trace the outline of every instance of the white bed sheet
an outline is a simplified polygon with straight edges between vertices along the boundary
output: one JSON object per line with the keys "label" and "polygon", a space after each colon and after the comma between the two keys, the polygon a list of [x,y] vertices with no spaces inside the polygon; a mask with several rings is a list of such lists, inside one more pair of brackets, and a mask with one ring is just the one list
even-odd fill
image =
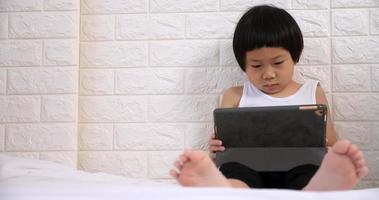
{"label": "white bed sheet", "polygon": [[192,200],[196,199],[213,200],[222,200],[226,199],[239,200],[275,200],[280,199],[287,200],[324,200],[328,199],[339,200],[365,199],[370,200],[379,200],[379,188],[332,192],[307,192],[287,190],[267,189],[236,189],[214,188],[185,188],[173,184],[161,183],[140,179],[134,179],[111,175],[103,173],[90,173],[72,169],[67,167],[50,162],[44,161],[16,158],[0,155],[0,200],[39,200],[56,199],[61,200],[108,199],[106,200],[127,199],[152,199],[156,200],[163,199],[167,200],[174,199]]}

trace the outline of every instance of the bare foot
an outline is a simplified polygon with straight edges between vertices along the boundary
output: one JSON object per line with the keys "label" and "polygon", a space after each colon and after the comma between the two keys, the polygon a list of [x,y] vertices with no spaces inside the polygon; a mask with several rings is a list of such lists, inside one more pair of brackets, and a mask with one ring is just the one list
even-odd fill
{"label": "bare foot", "polygon": [[361,179],[368,174],[368,168],[362,153],[357,147],[357,146],[346,140],[342,140],[337,142],[334,146],[330,148],[328,152],[325,156],[319,169],[313,177],[308,184],[303,190],[313,191],[338,190],[343,190],[352,189],[358,182]]}
{"label": "bare foot", "polygon": [[216,167],[209,156],[205,153],[201,151],[190,150],[186,150],[179,158],[175,163],[177,170],[171,169],[170,173],[181,185],[186,186],[211,187],[232,187],[228,181],[221,173]]}

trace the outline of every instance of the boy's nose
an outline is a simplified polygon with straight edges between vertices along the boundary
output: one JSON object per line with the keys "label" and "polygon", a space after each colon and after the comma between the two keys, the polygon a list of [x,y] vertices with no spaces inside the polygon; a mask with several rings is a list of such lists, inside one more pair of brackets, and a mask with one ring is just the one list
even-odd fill
{"label": "boy's nose", "polygon": [[274,68],[273,70],[271,66],[270,66],[264,71],[263,75],[263,79],[272,79],[276,77],[276,74]]}

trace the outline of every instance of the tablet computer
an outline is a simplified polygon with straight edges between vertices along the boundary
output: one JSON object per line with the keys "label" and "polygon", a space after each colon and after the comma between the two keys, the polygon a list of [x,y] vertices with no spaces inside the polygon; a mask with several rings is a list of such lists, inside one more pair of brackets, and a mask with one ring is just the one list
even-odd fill
{"label": "tablet computer", "polygon": [[216,138],[222,140],[226,149],[222,152],[217,152],[215,161],[217,166],[230,162],[237,162],[249,167],[257,171],[287,171],[297,166],[309,164],[316,165],[320,165],[326,151],[326,138],[327,106],[320,104],[312,105],[277,106],[269,107],[253,107],[231,108],[219,108],[214,110],[214,119]]}

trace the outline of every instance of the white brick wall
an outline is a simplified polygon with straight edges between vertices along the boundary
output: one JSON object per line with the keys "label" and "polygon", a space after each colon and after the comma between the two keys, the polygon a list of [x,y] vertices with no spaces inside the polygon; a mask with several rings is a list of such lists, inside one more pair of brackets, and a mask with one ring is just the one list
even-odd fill
{"label": "white brick wall", "polygon": [[15,66],[38,66],[42,64],[42,41],[38,40],[0,40],[0,47],[1,45],[0,54],[0,67]]}
{"label": "white brick wall", "polygon": [[5,147],[7,151],[42,151],[47,150],[51,151],[74,150],[76,149],[77,138],[77,134],[76,127],[72,124],[62,124],[50,123],[48,124],[11,124],[7,125],[6,130],[6,138]]}
{"label": "white brick wall", "polygon": [[4,69],[0,69],[0,95],[2,95],[6,93],[6,75],[7,77],[6,70]]}
{"label": "white brick wall", "polygon": [[4,152],[2,151],[4,151],[5,139],[5,127],[4,125],[0,125],[0,151]]}
{"label": "white brick wall", "polygon": [[130,67],[143,66],[147,66],[147,52],[148,46],[146,42],[138,42],[132,41],[134,42],[81,42],[80,61],[80,65],[84,67],[87,66],[96,66],[100,67],[109,66],[126,66]]}
{"label": "white brick wall", "polygon": [[31,0],[27,1],[23,0],[2,0],[0,6],[0,11],[4,12],[21,11],[42,11],[43,3],[43,1],[41,0]]}
{"label": "white brick wall", "polygon": [[0,39],[7,38],[8,36],[8,14],[6,13],[0,13]]}
{"label": "white brick wall", "polygon": [[45,12],[41,13],[21,13],[23,14],[15,13],[9,14],[9,38],[49,38],[53,37],[58,38],[75,37],[76,31],[76,21],[74,13],[70,13],[66,12],[62,13],[51,12]]}
{"label": "white brick wall", "polygon": [[78,132],[77,127],[78,100],[79,42],[79,20],[80,14],[79,9],[80,1],[68,0],[1,0],[0,5],[0,143],[0,150],[7,154],[12,155],[55,161],[74,167],[77,165]]}
{"label": "white brick wall", "polygon": [[333,112],[336,129],[340,137],[352,140],[364,150],[371,170],[370,174],[358,187],[379,186],[379,95],[379,1],[375,0],[261,0],[257,1],[249,0],[83,0],[0,0],[0,151],[12,155],[51,160],[90,171],[101,171],[128,176],[167,180],[169,177],[167,173],[177,155],[186,147],[207,149],[207,142],[212,129],[212,111],[217,105],[219,95],[229,86],[241,84],[246,78],[239,68],[232,51],[232,37],[235,25],[241,15],[248,7],[264,3],[269,3],[287,9],[299,24],[305,37],[305,48],[296,71],[304,76],[296,78],[318,78],[326,91]]}
{"label": "white brick wall", "polygon": [[76,86],[77,76],[77,70],[74,68],[59,67],[57,68],[40,68],[35,67],[31,68],[20,68],[8,69],[8,81],[7,94],[53,94],[76,93],[77,88]]}

